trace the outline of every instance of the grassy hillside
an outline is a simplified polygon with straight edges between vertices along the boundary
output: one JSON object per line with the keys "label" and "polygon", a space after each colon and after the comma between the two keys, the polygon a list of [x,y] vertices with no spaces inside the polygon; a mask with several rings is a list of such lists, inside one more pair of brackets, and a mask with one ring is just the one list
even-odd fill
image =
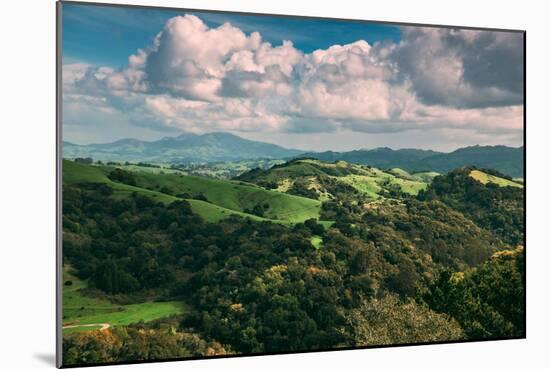
{"label": "grassy hillside", "polygon": [[62,167],[63,184],[88,183],[104,183],[113,184],[107,176],[105,172],[99,167],[77,163],[69,160],[63,160]]}
{"label": "grassy hillside", "polygon": [[[88,183],[102,183],[107,184],[113,188],[115,197],[124,197],[136,192],[167,204],[181,199],[175,195],[187,194],[189,198],[202,194],[208,201],[197,199],[185,199],[191,204],[193,211],[208,221],[215,222],[232,215],[238,215],[260,221],[265,220],[273,220],[285,223],[296,223],[312,218],[318,218],[321,205],[320,201],[267,190],[252,184],[235,181],[169,174],[138,172],[133,173],[136,180],[136,186],[112,181],[108,178],[108,173],[114,168],[101,166],[92,166],[65,160],[63,164],[63,179],[65,184]],[[251,213],[256,206],[261,206],[262,217]]]}
{"label": "grassy hillside", "polygon": [[172,173],[173,174],[184,173],[184,171],[180,169],[170,167],[160,166],[162,165],[156,166],[149,166],[132,164],[126,164],[118,163],[112,166],[125,170],[143,172],[157,174],[168,174]]}
{"label": "grassy hillside", "polygon": [[500,177],[478,170],[472,170],[469,174],[469,176],[482,183],[482,184],[493,183],[501,187],[508,186],[514,187],[523,188],[523,185],[514,181],[504,178]]}
{"label": "grassy hillside", "polygon": [[218,206],[207,202],[193,199],[188,199],[187,202],[189,202],[194,213],[198,214],[200,217],[209,222],[217,222],[230,216],[235,215],[252,219],[258,221],[268,221],[269,219],[264,218],[242,212],[236,211]]}
{"label": "grassy hillside", "polygon": [[108,324],[109,326],[126,325],[142,321],[147,322],[174,315],[182,315],[188,310],[183,303],[174,301],[168,302],[147,302],[139,304],[123,305],[114,304],[105,299],[86,296],[80,291],[87,287],[87,282],[82,280],[71,274],[69,267],[64,267],[63,279],[64,283],[69,281],[70,285],[64,285],[63,290],[63,326],[68,326],[63,331],[66,333],[99,329],[104,325]]}
{"label": "grassy hillside", "polygon": [[264,218],[294,222],[300,222],[310,218],[318,218],[321,203],[315,200],[264,189],[256,185],[239,181],[224,180],[201,177],[176,175],[172,174],[160,175],[155,175],[148,173],[136,173],[137,185],[142,188],[155,189],[174,194],[186,194],[192,197],[201,194],[205,196],[209,202],[218,206],[238,212],[252,213],[253,208],[259,205],[262,209],[260,215]]}
{"label": "grassy hillside", "polygon": [[250,160],[244,160],[225,162],[184,163],[173,165],[162,163],[139,163],[135,164],[127,162],[107,162],[106,165],[129,171],[138,172],[142,172],[158,174],[184,174],[194,176],[225,179],[231,179],[254,168],[262,168],[266,169],[276,165],[282,164],[287,161],[279,159],[252,159]]}
{"label": "grassy hillside", "polygon": [[425,189],[429,182],[414,177],[403,170],[395,168],[387,172],[374,168],[370,168],[365,171],[365,174],[361,175],[350,175],[337,179],[343,182],[351,185],[358,190],[367,194],[371,197],[376,199],[381,197],[384,190],[388,190],[393,187],[397,187],[403,192],[411,195],[415,195],[419,193],[419,191]]}
{"label": "grassy hillside", "polygon": [[441,174],[440,173],[431,171],[432,172],[419,172],[412,174],[412,176],[422,182],[425,182],[430,183],[433,179],[434,178]]}
{"label": "grassy hillside", "polygon": [[63,160],[63,184],[99,183],[107,184],[113,188],[113,196],[119,198],[129,196],[134,192],[136,192],[162,202],[166,204],[178,200],[177,198],[157,191],[152,191],[147,189],[116,182],[109,180],[105,167],[88,165],[73,162],[68,160]]}
{"label": "grassy hillside", "polygon": [[411,174],[402,169],[396,168],[385,171],[376,168],[340,161],[329,163],[313,159],[298,159],[266,170],[256,169],[239,176],[238,179],[269,188],[273,188],[281,192],[294,192],[293,187],[299,185],[313,191],[320,200],[327,200],[336,197],[334,182],[347,185],[375,200],[385,196],[392,190],[397,190],[410,195],[415,195],[425,188],[438,173],[432,172],[427,172]]}

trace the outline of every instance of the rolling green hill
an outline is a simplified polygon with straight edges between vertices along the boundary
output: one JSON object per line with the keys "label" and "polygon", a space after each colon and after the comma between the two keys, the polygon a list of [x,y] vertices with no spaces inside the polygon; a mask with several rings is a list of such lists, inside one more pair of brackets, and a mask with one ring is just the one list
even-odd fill
{"label": "rolling green hill", "polygon": [[68,160],[63,160],[62,167],[63,184],[90,183],[112,183],[110,179],[107,177],[105,172],[100,167],[82,164],[78,163]]}
{"label": "rolling green hill", "polygon": [[132,192],[136,192],[164,203],[169,203],[183,198],[191,204],[193,210],[207,221],[216,221],[234,215],[248,217],[254,220],[273,220],[285,223],[296,223],[312,218],[318,218],[321,205],[320,201],[264,189],[253,184],[235,181],[171,174],[160,174],[141,172],[132,173],[136,183],[131,185],[113,181],[108,177],[109,172],[115,169],[105,166],[92,166],[65,160],[63,164],[63,179],[65,184],[86,183],[105,183],[114,189],[113,196],[118,197],[130,196]]}
{"label": "rolling green hill", "polygon": [[480,182],[484,184],[493,183],[497,185],[502,187],[509,186],[514,187],[523,188],[523,185],[514,181],[494,175],[475,169],[470,172],[469,176]]}
{"label": "rolling green hill", "polygon": [[439,174],[432,172],[424,172],[412,174],[396,167],[386,171],[371,167],[339,161],[332,163],[307,158],[305,159],[296,159],[284,164],[275,166],[268,170],[256,169],[243,174],[236,178],[242,181],[246,181],[267,188],[273,188],[281,192],[297,192],[296,186],[311,192],[308,196],[326,200],[336,197],[336,192],[343,190],[337,184],[349,186],[373,199],[389,196],[389,192],[397,190],[410,195],[416,195],[421,190],[425,189],[432,179]]}
{"label": "rolling green hill", "polygon": [[[320,347],[340,347],[349,343],[364,344],[364,332],[376,325],[400,334],[382,344],[435,340],[516,337],[524,336],[523,247],[524,235],[524,188],[493,183],[511,179],[491,169],[462,168],[440,175],[432,172],[412,173],[396,168],[380,169],[338,161],[331,163],[302,158],[268,169],[250,171],[236,181],[141,171],[132,172],[109,166],[65,162],[63,170],[63,254],[65,265],[72,266],[74,275],[66,274],[63,287],[64,308],[64,357],[80,358],[108,354],[111,361],[150,357],[171,348],[182,349],[164,357],[179,357],[195,351],[198,355],[235,353],[296,351],[310,349],[304,342]],[[307,221],[292,225],[290,220],[311,215],[309,206],[321,204],[320,221]],[[493,182],[484,184],[471,176],[474,169],[474,175]],[[223,218],[235,213],[249,218]],[[305,338],[297,341],[284,338],[296,336]],[[263,218],[243,211],[263,213]],[[411,327],[411,317],[421,322]],[[316,196],[319,200],[307,199],[303,196]],[[409,313],[403,314],[403,300]]]}
{"label": "rolling green hill", "polygon": [[412,175],[414,177],[418,179],[419,181],[424,182],[431,183],[432,180],[439,175],[441,174],[437,172],[429,171],[431,172],[417,172]]}
{"label": "rolling green hill", "polygon": [[405,171],[397,168],[392,169],[386,172],[375,168],[370,168],[362,175],[358,175],[346,176],[338,180],[349,184],[360,191],[366,193],[373,198],[380,198],[387,191],[391,190],[392,187],[397,187],[401,191],[410,195],[415,195],[427,187],[429,181],[419,177],[415,177],[409,174]]}
{"label": "rolling green hill", "polygon": [[[239,212],[253,213],[264,218],[294,222],[300,222],[310,218],[318,218],[321,203],[315,200],[264,189],[256,185],[239,181],[224,180],[201,177],[176,175],[172,174],[158,175],[147,173],[135,173],[136,180],[139,187],[160,191],[176,195],[186,194],[192,197],[202,194],[209,202],[218,206]],[[254,210],[258,205],[261,209]]]}

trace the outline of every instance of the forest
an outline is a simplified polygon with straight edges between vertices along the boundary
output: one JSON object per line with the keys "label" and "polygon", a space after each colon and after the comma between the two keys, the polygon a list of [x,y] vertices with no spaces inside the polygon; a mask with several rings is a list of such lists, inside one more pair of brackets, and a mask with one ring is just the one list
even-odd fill
{"label": "forest", "polygon": [[[145,174],[99,164],[64,161],[63,210],[63,264],[73,273],[64,282],[66,288],[77,281],[86,281],[78,296],[118,305],[123,313],[125,306],[176,301],[185,305],[185,311],[150,320],[143,319],[125,324],[112,324],[109,329],[64,332],[62,357],[67,365],[224,355],[289,352],[339,348],[521,337],[525,336],[524,187],[481,182],[470,176],[474,169],[509,181],[513,180],[493,170],[465,167],[425,180],[423,176],[342,163],[333,164],[306,160],[248,172],[231,182],[208,182],[225,190],[223,199],[204,186],[199,190],[182,182],[191,180],[178,174]],[[304,208],[294,209],[309,215],[284,219],[282,207],[303,198]],[[84,306],[72,316],[64,316],[64,323],[76,325],[86,314]],[[222,215],[213,219],[196,210],[211,206]],[[228,203],[229,189],[245,194]]]}

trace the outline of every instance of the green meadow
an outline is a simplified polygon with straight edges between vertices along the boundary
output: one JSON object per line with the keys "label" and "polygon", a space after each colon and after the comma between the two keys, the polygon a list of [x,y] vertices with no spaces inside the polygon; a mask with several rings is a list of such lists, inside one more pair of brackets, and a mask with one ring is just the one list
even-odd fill
{"label": "green meadow", "polygon": [[[114,304],[106,299],[97,297],[90,297],[85,294],[83,290],[87,288],[87,282],[79,279],[70,272],[70,268],[66,266],[63,273],[63,317],[62,315],[63,326],[74,326],[74,327],[63,329],[64,333],[76,332],[94,330],[100,329],[102,325],[115,326],[128,325],[134,323],[151,321],[175,315],[182,315],[187,311],[187,307],[183,303],[174,301],[164,302],[146,302],[137,304],[123,305]],[[66,285],[67,281],[70,285]]]}
{"label": "green meadow", "polygon": [[523,184],[504,178],[489,174],[479,170],[472,170],[469,175],[476,180],[484,184],[491,183],[495,184],[502,187],[507,186],[523,188]]}
{"label": "green meadow", "polygon": [[318,249],[322,246],[323,242],[322,237],[320,236],[315,235],[311,237],[311,242],[314,247]]}
{"label": "green meadow", "polygon": [[312,218],[318,218],[321,202],[316,200],[268,190],[253,184],[239,181],[216,179],[194,176],[186,176],[170,174],[162,175],[155,175],[148,173],[137,173],[136,178],[138,187],[167,191],[174,194],[180,194],[185,193],[191,196],[202,194],[207,198],[209,203],[240,213],[244,213],[253,209],[255,205],[266,206],[262,218],[286,221],[293,223],[300,222]]}
{"label": "green meadow", "polygon": [[427,186],[438,173],[432,172],[424,172],[412,174],[398,168],[383,170],[367,166],[340,161],[332,163],[325,162],[314,159],[297,159],[282,165],[277,166],[265,171],[252,171],[239,177],[248,182],[257,184],[266,183],[276,184],[277,191],[284,192],[290,191],[297,180],[309,180],[308,188],[317,190],[320,201],[327,201],[334,197],[334,193],[330,195],[320,183],[321,178],[331,179],[353,187],[358,191],[367,195],[373,200],[384,198],[384,192],[393,189],[397,189],[402,192],[411,195],[416,195]]}
{"label": "green meadow", "polygon": [[[208,200],[186,199],[191,205],[193,210],[206,221],[215,222],[233,215],[237,215],[260,221],[274,221],[285,224],[301,222],[311,218],[318,218],[321,205],[320,201],[264,189],[253,184],[237,181],[171,174],[157,174],[141,172],[133,172],[136,179],[136,186],[111,181],[107,176],[112,167],[86,165],[64,160],[63,165],[63,180],[65,184],[84,183],[106,183],[114,189],[113,197],[126,197],[135,192],[167,204],[182,199],[177,197],[178,194],[186,194],[191,197],[201,194]],[[257,204],[263,208],[263,216],[254,215],[250,212]]]}

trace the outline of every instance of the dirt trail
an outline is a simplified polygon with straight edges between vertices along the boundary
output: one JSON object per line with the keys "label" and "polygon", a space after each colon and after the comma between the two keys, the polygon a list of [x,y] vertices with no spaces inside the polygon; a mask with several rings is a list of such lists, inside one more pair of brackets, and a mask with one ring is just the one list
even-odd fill
{"label": "dirt trail", "polygon": [[99,323],[95,324],[91,324],[75,325],[69,325],[61,327],[64,329],[69,328],[87,327],[100,326],[100,329],[98,330],[102,331],[110,328],[111,326],[110,324],[106,323]]}

